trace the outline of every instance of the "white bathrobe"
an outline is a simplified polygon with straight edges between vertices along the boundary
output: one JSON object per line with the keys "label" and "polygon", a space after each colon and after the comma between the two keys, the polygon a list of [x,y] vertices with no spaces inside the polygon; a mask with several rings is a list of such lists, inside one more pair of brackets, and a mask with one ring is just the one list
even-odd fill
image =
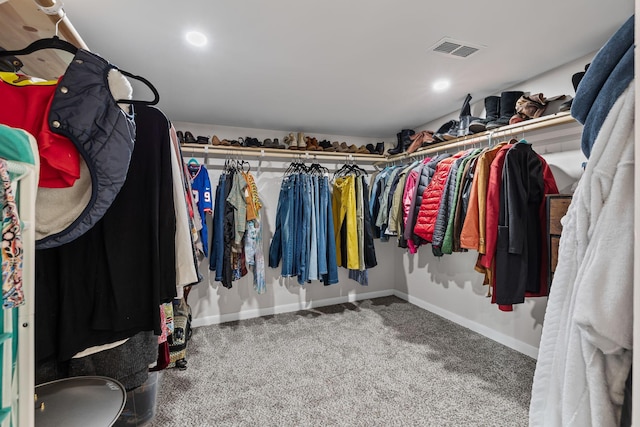
{"label": "white bathrobe", "polygon": [[563,233],[560,241],[558,263],[548,300],[532,391],[529,426],[562,427],[619,426],[625,383],[632,361],[634,205],[634,82],[632,81],[610,110],[597,137],[584,174],[574,195],[567,214],[563,219]]}

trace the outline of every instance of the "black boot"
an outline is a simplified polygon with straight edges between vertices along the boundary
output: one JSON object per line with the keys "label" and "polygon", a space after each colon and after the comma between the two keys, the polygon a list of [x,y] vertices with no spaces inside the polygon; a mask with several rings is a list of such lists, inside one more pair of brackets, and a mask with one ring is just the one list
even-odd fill
{"label": "black boot", "polygon": [[495,120],[491,121],[486,124],[486,130],[491,130],[503,126],[508,125],[511,118],[515,113],[515,107],[517,102],[520,97],[524,95],[524,92],[520,91],[509,91],[507,92],[502,92],[500,99],[500,116]]}
{"label": "black boot", "polygon": [[485,131],[487,123],[497,120],[499,116],[500,110],[500,96],[488,96],[484,100],[486,115],[485,119],[479,119],[472,121],[469,125],[469,131],[472,133],[477,133]]}
{"label": "black boot", "polygon": [[470,123],[474,120],[479,119],[476,117],[472,117],[471,114],[470,102],[473,97],[468,93],[465,99],[460,113],[458,127],[456,137],[462,137],[470,134],[469,127]]}
{"label": "black boot", "polygon": [[375,147],[375,154],[382,155],[384,154],[384,142],[378,142]]}
{"label": "black boot", "polygon": [[411,129],[404,129],[397,134],[397,146],[393,148],[388,150],[388,154],[393,155],[398,154],[405,151],[411,145],[411,141],[410,136],[416,133]]}

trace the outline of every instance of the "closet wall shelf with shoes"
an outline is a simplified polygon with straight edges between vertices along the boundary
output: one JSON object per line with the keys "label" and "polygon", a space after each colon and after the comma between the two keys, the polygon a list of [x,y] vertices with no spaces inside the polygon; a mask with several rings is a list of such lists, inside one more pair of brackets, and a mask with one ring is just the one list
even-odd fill
{"label": "closet wall shelf with shoes", "polygon": [[474,134],[458,138],[448,141],[429,145],[410,153],[404,153],[388,156],[383,160],[374,163],[374,166],[383,166],[389,163],[396,162],[401,162],[405,160],[459,148],[476,144],[494,144],[508,137],[523,138],[527,134],[531,132],[553,127],[557,127],[568,124],[571,128],[570,132],[581,132],[582,125],[573,118],[569,112],[562,112],[554,114],[531,119],[514,124],[504,126],[493,130]]}
{"label": "closet wall shelf with shoes", "polygon": [[374,154],[355,153],[345,152],[334,152],[282,149],[255,147],[227,146],[193,144],[188,143],[180,145],[183,153],[202,153],[206,156],[210,154],[214,153],[220,156],[236,156],[268,158],[279,158],[283,159],[292,158],[314,159],[321,160],[336,160],[341,161],[342,159],[374,162],[380,160],[382,156]]}

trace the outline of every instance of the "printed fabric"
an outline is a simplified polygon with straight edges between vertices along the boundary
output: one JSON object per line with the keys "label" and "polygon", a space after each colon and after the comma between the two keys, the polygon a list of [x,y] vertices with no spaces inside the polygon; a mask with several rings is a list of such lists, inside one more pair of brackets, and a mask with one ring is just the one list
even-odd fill
{"label": "printed fabric", "polygon": [[11,186],[11,182],[6,161],[0,158],[0,180],[2,184],[2,191],[0,194],[0,204],[2,208],[2,246],[1,250],[3,306],[6,309],[13,308],[24,303],[24,297],[22,289],[22,278],[23,250],[21,238],[21,230],[17,207]]}

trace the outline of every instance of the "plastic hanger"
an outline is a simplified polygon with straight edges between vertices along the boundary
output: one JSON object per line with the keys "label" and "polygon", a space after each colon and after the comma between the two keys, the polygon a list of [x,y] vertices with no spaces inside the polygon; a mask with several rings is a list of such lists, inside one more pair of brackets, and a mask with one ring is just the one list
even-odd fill
{"label": "plastic hanger", "polygon": [[33,42],[23,49],[17,50],[6,50],[0,52],[0,57],[9,56],[17,56],[30,54],[39,50],[48,49],[56,49],[66,51],[73,54],[77,53],[78,49],[75,45],[65,40],[60,39],[56,34],[53,37],[40,39]]}
{"label": "plastic hanger", "polygon": [[[17,50],[8,50],[0,51],[0,57],[27,55],[40,50],[49,49],[56,49],[65,51],[75,55],[79,48],[67,41],[60,39],[57,35],[57,23],[56,25],[56,33],[53,37],[40,39],[33,42],[23,49]],[[138,105],[156,105],[159,101],[159,94],[156,88],[145,78],[130,73],[122,69],[116,68],[122,74],[131,78],[142,82],[150,89],[154,96],[152,101],[121,99],[117,100],[118,103],[122,103]]]}

